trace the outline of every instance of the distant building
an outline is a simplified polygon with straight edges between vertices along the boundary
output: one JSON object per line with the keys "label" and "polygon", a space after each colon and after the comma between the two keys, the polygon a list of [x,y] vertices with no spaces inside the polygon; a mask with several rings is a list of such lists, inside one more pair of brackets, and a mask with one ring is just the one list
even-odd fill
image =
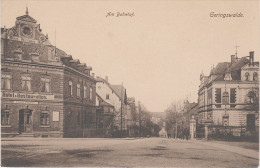
{"label": "distant building", "polygon": [[240,129],[235,129],[236,127],[238,128],[242,127],[249,131],[258,131],[259,123],[258,117],[259,113],[258,107],[259,103],[259,62],[254,62],[254,52],[250,52],[248,57],[237,58],[234,54],[231,57],[231,61],[218,63],[217,66],[212,69],[209,76],[206,76],[202,73],[200,76],[200,84],[198,93],[199,99],[198,98],[199,108],[199,124],[204,124],[219,126],[230,126],[234,127],[233,133],[239,136]]}
{"label": "distant building", "polygon": [[184,123],[186,128],[189,128],[190,126],[190,121],[192,118],[193,115],[195,117],[193,118],[197,121],[195,122],[198,122],[198,103],[192,102],[194,103],[189,103],[188,99],[186,102],[185,100],[183,112],[184,118]]}
{"label": "distant building", "polygon": [[127,134],[129,137],[137,136],[138,132],[137,128],[137,124],[138,116],[136,110],[135,102],[135,98],[131,97],[128,97],[127,100],[127,112],[126,116],[127,130],[128,131]]}
{"label": "distant building", "polygon": [[165,129],[165,124],[164,122],[162,128],[159,132],[159,136],[163,138],[166,138],[167,137],[167,133]]}
{"label": "distant building", "polygon": [[166,116],[165,112],[149,112],[151,115],[151,121],[155,124],[162,126],[161,124],[162,124],[165,118],[165,114]]}
{"label": "distant building", "polygon": [[90,74],[92,68],[83,63],[78,60],[74,60],[72,56],[68,55],[63,51],[59,49],[49,43],[48,36],[43,34],[39,23],[29,15],[27,10],[25,15],[16,18],[15,26],[8,28],[1,28],[1,124],[1,132],[2,136],[15,136],[21,134],[25,134],[33,136],[58,137],[82,137],[88,134],[88,132],[96,129],[96,108],[95,104],[96,96],[96,80]]}

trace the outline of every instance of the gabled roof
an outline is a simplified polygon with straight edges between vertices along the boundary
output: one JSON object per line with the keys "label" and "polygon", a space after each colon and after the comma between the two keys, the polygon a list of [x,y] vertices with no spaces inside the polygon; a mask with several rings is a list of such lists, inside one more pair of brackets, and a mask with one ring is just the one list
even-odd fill
{"label": "gabled roof", "polygon": [[102,97],[97,94],[99,93],[96,93],[97,97],[101,102],[101,105],[104,106],[108,106],[115,107],[109,103],[107,103],[104,99],[100,98]]}
{"label": "gabled roof", "polygon": [[104,79],[98,76],[96,78],[97,83],[98,82],[102,82],[106,84],[113,92],[119,99],[121,99],[121,95],[120,97],[121,94],[118,94],[114,89],[112,86],[113,85],[109,85],[111,84]]}
{"label": "gabled roof", "polygon": [[249,61],[246,57],[245,57],[243,57],[238,60],[232,63],[226,62],[224,62],[218,63],[216,67],[212,69],[210,75],[217,75],[216,79],[215,77],[214,80],[215,81],[224,81],[225,73],[231,73],[232,80],[240,80],[241,78],[241,68],[250,62]]}
{"label": "gabled roof", "polygon": [[126,89],[122,86],[124,85],[111,85],[112,89],[117,93],[118,96],[119,94],[120,99],[123,99],[123,102],[126,102],[127,97],[126,96]]}
{"label": "gabled roof", "polygon": [[26,15],[21,16],[16,18],[18,20],[20,20],[28,22],[36,23],[37,21],[30,16],[26,14]]}
{"label": "gabled roof", "polygon": [[218,75],[223,74],[230,65],[230,63],[228,62],[220,62],[222,63],[218,63],[216,67],[215,67],[211,70],[210,75]]}
{"label": "gabled roof", "polygon": [[229,63],[230,65],[223,70],[222,73],[218,74],[218,77],[214,80],[217,81],[224,81],[225,73],[231,73],[232,80],[241,80],[241,68],[245,65],[249,63],[249,60],[245,57],[243,57],[241,58],[235,62],[231,64],[231,63]]}

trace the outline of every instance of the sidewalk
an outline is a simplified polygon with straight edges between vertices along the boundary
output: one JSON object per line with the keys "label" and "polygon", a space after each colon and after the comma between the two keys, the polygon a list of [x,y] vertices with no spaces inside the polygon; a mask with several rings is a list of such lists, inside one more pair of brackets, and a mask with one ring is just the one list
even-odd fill
{"label": "sidewalk", "polygon": [[[244,147],[239,147],[237,142],[231,142],[215,141],[198,140],[192,140],[192,142],[197,143],[203,145],[207,145],[213,147],[218,148],[231,152],[239,154],[245,156],[257,159],[258,161],[259,157],[259,151],[251,149],[248,149]],[[236,143],[237,144],[232,144],[232,143]],[[243,144],[243,142],[240,143]]]}

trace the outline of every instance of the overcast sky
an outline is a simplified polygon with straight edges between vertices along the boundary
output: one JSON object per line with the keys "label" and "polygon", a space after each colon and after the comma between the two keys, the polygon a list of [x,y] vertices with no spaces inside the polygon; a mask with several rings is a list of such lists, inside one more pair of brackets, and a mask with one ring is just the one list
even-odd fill
{"label": "overcast sky", "polygon": [[[36,19],[41,26],[44,34],[48,34],[53,45],[55,41],[55,28],[56,30],[56,43],[57,47],[72,55],[74,59],[80,59],[81,62],[93,67],[93,72],[101,77],[108,76],[110,84],[119,84],[123,83],[127,90],[128,97],[134,97],[144,103],[148,110],[156,112],[164,111],[171,102],[189,97],[190,101],[197,101],[197,95],[199,84],[199,77],[202,70],[207,76],[213,64],[215,65],[219,62],[230,61],[230,55],[235,54],[235,44],[239,45],[238,56],[247,56],[249,51],[254,51],[258,62],[259,50],[259,24],[258,1],[160,1],[110,1],[61,1],[12,1],[2,0],[1,21],[1,28],[5,25],[8,29],[13,26],[17,17],[25,14],[26,3],[29,9],[29,15]],[[226,18],[210,17],[210,12],[219,13],[242,13],[244,17]],[[127,12],[134,13],[134,17],[106,17],[108,12]]]}

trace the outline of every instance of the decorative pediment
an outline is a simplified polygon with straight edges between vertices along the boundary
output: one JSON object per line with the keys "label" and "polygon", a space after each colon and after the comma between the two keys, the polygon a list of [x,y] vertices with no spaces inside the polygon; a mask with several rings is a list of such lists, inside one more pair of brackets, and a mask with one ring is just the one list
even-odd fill
{"label": "decorative pediment", "polygon": [[26,15],[21,16],[16,18],[18,20],[24,21],[27,22],[36,23],[37,21],[30,16],[26,14]]}
{"label": "decorative pediment", "polygon": [[242,67],[241,70],[246,70],[254,68],[259,68],[259,63],[258,62],[254,62],[254,64],[252,65],[247,64]]}

